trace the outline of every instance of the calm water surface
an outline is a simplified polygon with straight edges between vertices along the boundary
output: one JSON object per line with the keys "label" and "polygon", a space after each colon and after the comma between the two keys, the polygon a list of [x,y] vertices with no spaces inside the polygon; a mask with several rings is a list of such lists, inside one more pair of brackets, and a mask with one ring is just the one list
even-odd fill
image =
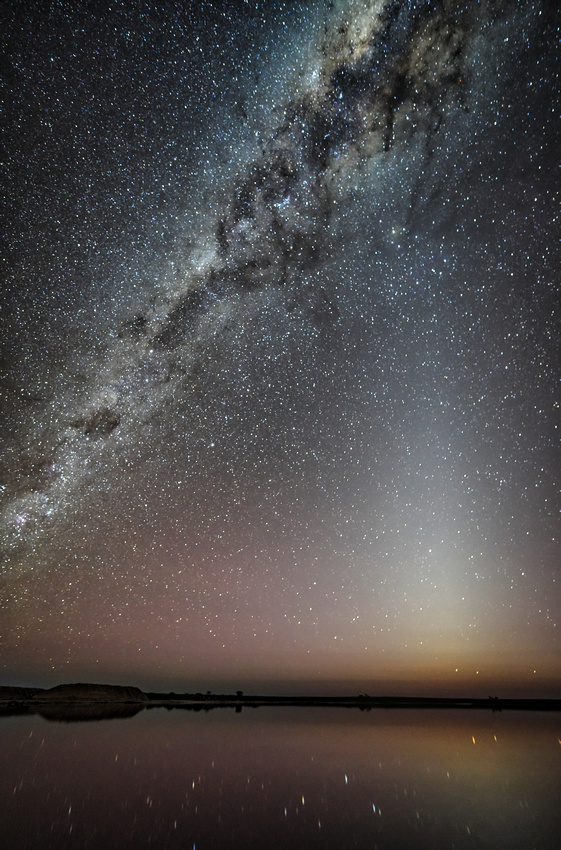
{"label": "calm water surface", "polygon": [[38,716],[0,718],[0,827],[3,845],[11,850],[57,848],[152,848],[273,850],[277,848],[399,850],[403,848],[500,848],[506,850],[561,847],[561,714],[460,711],[261,708],[204,712],[158,709],[146,710],[131,718],[74,723],[49,721]]}

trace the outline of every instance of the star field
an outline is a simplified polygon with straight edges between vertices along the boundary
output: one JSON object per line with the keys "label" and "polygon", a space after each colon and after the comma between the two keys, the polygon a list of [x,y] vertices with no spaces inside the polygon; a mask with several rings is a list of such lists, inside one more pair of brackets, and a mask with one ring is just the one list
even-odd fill
{"label": "star field", "polygon": [[2,427],[0,489],[2,679],[14,685],[92,679],[179,690],[261,682],[313,684],[396,682],[444,686],[551,687],[560,670],[559,421],[559,16],[545,3],[234,3],[13,4],[1,27],[4,104],[2,160]]}

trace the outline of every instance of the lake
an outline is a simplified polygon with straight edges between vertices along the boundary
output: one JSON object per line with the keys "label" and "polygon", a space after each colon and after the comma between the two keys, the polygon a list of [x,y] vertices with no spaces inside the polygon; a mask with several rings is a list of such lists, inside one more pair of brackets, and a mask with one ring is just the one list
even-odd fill
{"label": "lake", "polygon": [[255,709],[198,711],[160,708],[144,709],[133,717],[75,722],[51,721],[37,715],[0,718],[0,820],[3,845],[11,850],[57,848],[180,848],[184,850],[273,850],[277,848],[399,850],[407,848],[498,848],[512,850],[557,850],[561,845],[561,715],[556,712],[495,712],[487,711],[268,707]]}

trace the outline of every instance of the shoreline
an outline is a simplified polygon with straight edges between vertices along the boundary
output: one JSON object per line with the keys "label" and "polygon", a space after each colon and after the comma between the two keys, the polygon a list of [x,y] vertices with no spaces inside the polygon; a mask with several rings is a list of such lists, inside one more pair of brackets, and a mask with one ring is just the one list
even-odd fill
{"label": "shoreline", "polygon": [[311,707],[356,708],[360,710],[387,709],[449,709],[505,711],[511,710],[534,711],[561,711],[561,699],[555,698],[445,697],[389,696],[370,696],[366,694],[343,696],[293,696],[247,695],[240,691],[233,694],[195,693],[177,693],[143,692],[137,687],[80,683],[56,686],[49,689],[0,686],[0,708],[4,714],[11,709],[27,711],[35,709],[40,711],[58,706],[127,706],[140,708],[155,708],[159,707],[204,710],[219,708],[233,708],[239,711],[243,708],[276,707]]}
{"label": "shoreline", "polygon": [[251,695],[239,697],[228,695],[214,695],[207,697],[182,697],[162,699],[155,698],[143,703],[145,707],[201,706],[210,708],[225,707],[302,707],[327,707],[358,708],[362,710],[411,708],[470,709],[485,709],[494,711],[511,710],[520,710],[561,711],[561,699],[510,698],[504,699],[494,697],[484,698],[424,697],[394,697],[390,696],[378,697],[360,696],[340,697],[318,696],[255,696]]}

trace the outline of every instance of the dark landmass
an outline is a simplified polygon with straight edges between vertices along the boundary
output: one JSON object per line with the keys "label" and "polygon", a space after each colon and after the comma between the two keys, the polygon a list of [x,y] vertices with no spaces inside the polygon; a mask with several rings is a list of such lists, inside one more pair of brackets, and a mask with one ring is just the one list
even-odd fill
{"label": "dark landmass", "polygon": [[33,698],[35,701],[62,702],[78,702],[86,700],[100,702],[131,703],[144,703],[149,699],[138,687],[111,685],[79,683],[77,684],[62,684],[36,694]]}
{"label": "dark landmass", "polygon": [[149,697],[136,687],[78,683],[59,685],[49,689],[12,687],[0,686],[0,716],[19,716],[37,714],[48,720],[63,722],[124,718],[131,717],[140,712],[149,701]]}
{"label": "dark landmass", "polygon": [[378,696],[363,694],[356,696],[285,696],[245,695],[241,690],[233,694],[195,693],[174,693],[144,692],[134,686],[123,686],[80,683],[59,685],[49,689],[0,686],[0,716],[39,714],[46,719],[70,722],[82,720],[95,720],[134,716],[145,708],[161,708],[203,711],[219,708],[233,708],[238,712],[244,708],[254,708],[270,706],[355,708],[364,711],[379,709],[485,709],[495,711],[511,710],[550,711],[561,711],[561,699],[512,698],[504,699],[496,697],[480,698]]}
{"label": "dark landmass", "polygon": [[6,686],[0,686],[0,702],[3,702],[7,700],[27,700],[32,699],[35,695],[45,691],[41,688],[30,688]]}
{"label": "dark landmass", "polygon": [[35,704],[44,703],[68,702],[72,703],[86,701],[126,703],[144,703],[148,701],[149,697],[137,687],[83,683],[75,683],[73,684],[61,684],[49,689],[37,688],[25,688],[6,686],[0,686],[0,702],[11,701],[26,702]]}
{"label": "dark landmass", "polygon": [[196,694],[171,694],[148,693],[147,708],[159,706],[174,707],[190,707],[204,709],[223,707],[234,707],[239,710],[243,707],[286,706],[299,706],[357,708],[361,710],[412,708],[486,709],[494,711],[511,710],[520,710],[561,711],[561,699],[522,699],[518,698],[502,699],[495,697],[482,698],[392,697],[372,697],[365,694],[356,696],[342,697],[314,696],[275,696]]}

